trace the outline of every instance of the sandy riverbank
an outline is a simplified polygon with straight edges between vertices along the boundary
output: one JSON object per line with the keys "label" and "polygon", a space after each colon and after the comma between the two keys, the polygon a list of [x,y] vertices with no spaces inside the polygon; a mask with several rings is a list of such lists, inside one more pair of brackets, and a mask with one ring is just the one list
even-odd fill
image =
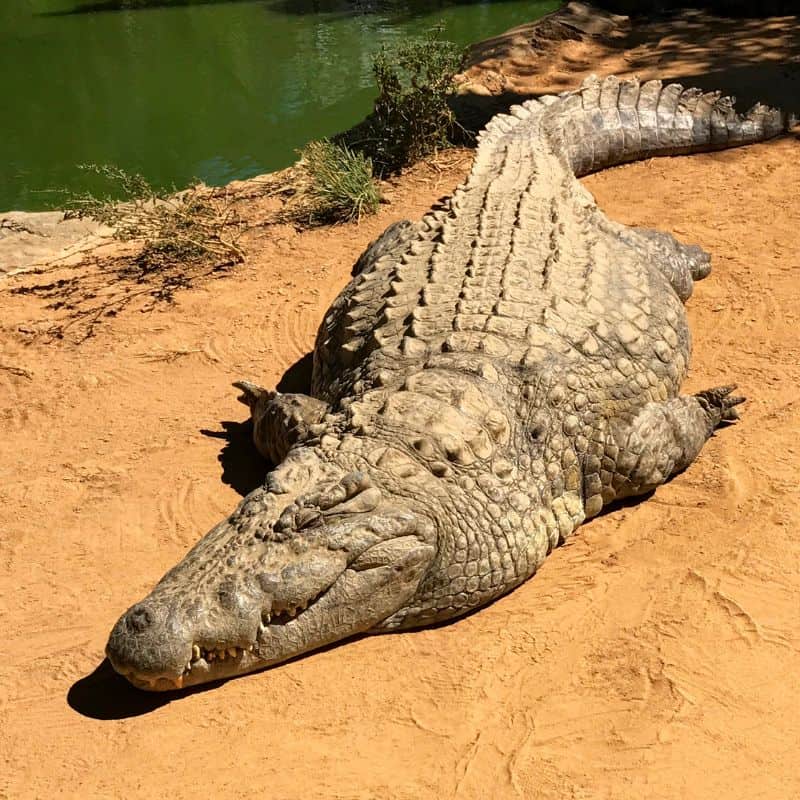
{"label": "sandy riverbank", "polygon": [[[105,321],[86,342],[46,341],[37,333],[67,314],[31,294],[10,294],[8,278],[0,293],[0,616],[5,641],[0,676],[0,797],[226,797],[259,792],[271,798],[664,798],[786,799],[800,795],[800,613],[800,559],[798,273],[800,142],[787,138],[739,150],[628,165],[585,179],[601,206],[618,221],[665,229],[714,253],[714,270],[688,304],[695,345],[689,390],[736,380],[749,399],[741,422],[713,437],[694,466],[639,505],[618,509],[583,527],[569,545],[555,552],[535,578],[496,604],[451,626],[409,634],[365,638],[207,691],[179,696],[142,696],[100,665],[108,631],[115,618],[263,477],[264,466],[248,445],[244,411],[229,383],[242,376],[288,387],[301,383],[317,323],[366,243],[393,220],[418,216],[466,175],[470,154],[459,150],[417,167],[389,187],[390,204],[362,224],[298,232],[288,225],[254,227],[248,235],[248,260],[231,274],[179,293],[174,304],[142,314],[135,303]],[[514,92],[569,88],[588,71],[690,76],[690,82],[753,93],[783,105],[796,98],[800,51],[796,17],[729,24],[696,16],[681,23],[634,28],[622,42],[607,34],[565,40],[540,57],[518,31],[495,43],[467,77]],[[276,201],[254,199],[249,206],[254,223]],[[52,273],[53,282],[75,273]]]}

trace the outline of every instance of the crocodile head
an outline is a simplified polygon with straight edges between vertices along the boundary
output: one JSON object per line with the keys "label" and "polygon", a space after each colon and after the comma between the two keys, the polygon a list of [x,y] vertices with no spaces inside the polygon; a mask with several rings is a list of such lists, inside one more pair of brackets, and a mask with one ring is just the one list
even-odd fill
{"label": "crocodile head", "polygon": [[432,523],[375,485],[363,472],[338,470],[302,453],[271,474],[267,485],[247,496],[233,515],[210,531],[177,566],[167,573],[148,596],[129,609],[112,629],[106,652],[113,667],[141,689],[168,690],[248,673],[368,630],[407,605],[434,556]]}

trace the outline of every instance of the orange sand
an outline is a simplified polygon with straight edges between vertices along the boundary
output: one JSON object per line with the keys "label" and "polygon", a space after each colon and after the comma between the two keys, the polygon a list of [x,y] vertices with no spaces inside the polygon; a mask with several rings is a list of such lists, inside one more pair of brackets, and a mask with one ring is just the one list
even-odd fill
{"label": "orange sand", "polygon": [[[173,695],[139,694],[101,664],[107,633],[118,616],[263,477],[264,467],[249,445],[231,381],[245,376],[271,386],[310,350],[316,326],[365,244],[393,220],[417,216],[463,177],[469,163],[456,153],[413,170],[391,188],[391,204],[362,224],[298,233],[288,226],[257,228],[248,236],[249,259],[230,276],[178,293],[176,305],[145,314],[131,308],[110,319],[86,343],[46,342],[30,332],[52,315],[39,300],[0,290],[0,620],[4,639],[0,676],[0,798],[170,797],[368,798],[741,799],[800,797],[800,391],[798,256],[800,161],[797,141],[787,138],[747,149],[625,166],[585,180],[603,208],[616,220],[667,230],[714,253],[714,271],[688,304],[695,345],[689,391],[735,380],[750,399],[739,424],[717,433],[691,468],[641,503],[614,510],[587,525],[526,584],[485,610],[444,628],[361,639],[209,690]],[[667,44],[673,75],[686,45],[676,32]],[[659,49],[642,47],[629,55],[656,62]],[[718,67],[732,49],[728,40],[713,52]],[[786,46],[785,63],[796,68],[799,48]],[[769,35],[766,21],[745,36]],[[749,68],[761,88],[761,61]],[[600,66],[620,69],[625,54]]]}

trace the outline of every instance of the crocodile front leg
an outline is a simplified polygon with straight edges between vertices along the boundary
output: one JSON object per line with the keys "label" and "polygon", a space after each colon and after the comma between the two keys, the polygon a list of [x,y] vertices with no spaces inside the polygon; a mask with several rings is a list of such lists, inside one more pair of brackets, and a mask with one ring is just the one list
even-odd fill
{"label": "crocodile front leg", "polygon": [[[708,390],[691,396],[681,396],[662,402],[651,402],[644,406],[630,421],[613,423],[605,448],[600,476],[602,503],[595,501],[591,504],[597,511],[608,502],[645,493],[664,483],[672,476],[688,467],[721,422],[739,419],[736,407],[746,399],[730,394],[736,387],[731,385]],[[591,498],[587,497],[587,512],[589,511]]]}
{"label": "crocodile front leg", "polygon": [[316,429],[330,410],[327,403],[307,395],[290,393],[285,394],[275,391],[269,391],[247,381],[239,381],[232,384],[243,392],[238,399],[250,408],[253,422],[253,440],[258,451],[268,460],[276,465],[282,462],[288,452],[294,445],[306,441],[316,435]]}

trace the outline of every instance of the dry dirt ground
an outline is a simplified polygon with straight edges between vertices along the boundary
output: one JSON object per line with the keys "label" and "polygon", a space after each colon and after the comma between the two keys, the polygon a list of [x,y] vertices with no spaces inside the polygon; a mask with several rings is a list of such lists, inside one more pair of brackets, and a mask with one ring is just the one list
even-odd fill
{"label": "dry dirt ground", "polygon": [[613,219],[667,230],[714,253],[714,270],[688,303],[695,348],[688,390],[737,381],[749,400],[741,422],[717,433],[691,467],[642,503],[614,510],[585,526],[528,583],[486,609],[447,627],[362,639],[193,694],[148,695],[132,689],[101,663],[107,633],[118,616],[264,476],[265,466],[253,452],[231,381],[243,377],[290,387],[302,382],[316,326],[365,244],[395,218],[416,217],[464,176],[468,161],[454,152],[437,166],[421,166],[399,182],[378,217],[355,225],[298,233],[288,226],[260,228],[250,235],[248,260],[230,275],[178,293],[175,303],[147,313],[130,308],[103,322],[90,340],[46,342],[35,333],[39,320],[59,316],[36,297],[0,291],[0,623],[4,638],[0,663],[0,797],[135,797],[404,798],[738,798],[783,800],[800,796],[800,440],[799,143],[791,137],[738,151],[638,163],[591,177],[585,183]]}

